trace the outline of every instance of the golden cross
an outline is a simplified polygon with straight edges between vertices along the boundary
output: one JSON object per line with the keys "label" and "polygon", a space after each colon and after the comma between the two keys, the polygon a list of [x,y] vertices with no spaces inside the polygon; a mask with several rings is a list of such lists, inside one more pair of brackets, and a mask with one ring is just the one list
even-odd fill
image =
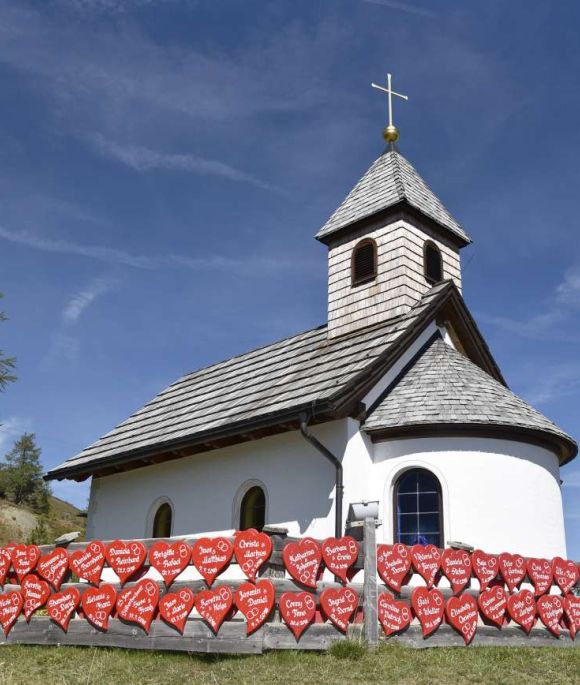
{"label": "golden cross", "polygon": [[396,96],[408,101],[408,97],[392,90],[392,76],[389,72],[387,75],[387,87],[382,86],[374,83],[371,84],[373,88],[377,89],[384,92],[388,95],[388,115],[389,117],[388,126],[385,130],[385,138],[390,141],[389,132],[393,138],[392,142],[396,141],[398,137],[398,132],[393,123],[392,96]]}

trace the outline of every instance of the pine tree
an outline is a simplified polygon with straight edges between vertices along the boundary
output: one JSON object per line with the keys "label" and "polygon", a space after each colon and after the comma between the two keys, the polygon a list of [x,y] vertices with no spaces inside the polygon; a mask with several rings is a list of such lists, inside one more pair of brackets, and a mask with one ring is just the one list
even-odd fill
{"label": "pine tree", "polygon": [[17,504],[27,504],[39,513],[47,513],[49,508],[49,498],[50,491],[42,476],[43,470],[40,460],[41,450],[36,444],[34,433],[25,433],[15,443],[12,449],[6,455],[6,464],[2,470],[3,487],[8,498]]}
{"label": "pine tree", "polygon": [[[16,380],[16,376],[11,373],[15,366],[15,358],[5,356],[2,350],[0,350],[0,391],[5,389],[7,384]],[[6,320],[6,315],[0,311],[0,322]],[[0,292],[0,298],[4,297]]]}

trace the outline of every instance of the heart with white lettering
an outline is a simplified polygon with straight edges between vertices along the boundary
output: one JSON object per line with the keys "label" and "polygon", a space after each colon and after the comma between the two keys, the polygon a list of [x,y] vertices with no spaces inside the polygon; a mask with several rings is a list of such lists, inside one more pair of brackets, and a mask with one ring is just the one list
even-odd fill
{"label": "heart with white lettering", "polygon": [[501,628],[505,620],[505,616],[507,607],[507,594],[502,586],[498,585],[487,589],[480,593],[478,597],[478,603],[484,622],[489,622]]}
{"label": "heart with white lettering", "polygon": [[36,572],[43,578],[50,583],[57,592],[69,570],[69,559],[66,550],[60,547],[57,547],[46,555],[41,557],[36,566]]}
{"label": "heart with white lettering", "polygon": [[572,639],[575,639],[576,634],[580,631],[580,598],[573,595],[568,595],[563,598],[563,600],[566,622]]}
{"label": "heart with white lettering", "polygon": [[436,584],[436,580],[440,571],[441,563],[441,554],[438,548],[431,544],[426,546],[420,545],[414,545],[411,549],[411,555],[413,566],[418,573],[422,576],[425,581],[428,588],[432,588]]}
{"label": "heart with white lettering", "polygon": [[328,569],[343,582],[346,584],[349,578],[349,571],[358,559],[359,549],[358,543],[352,536],[344,536],[340,538],[327,538],[322,544],[322,556],[325,564]]}
{"label": "heart with white lettering", "polygon": [[248,529],[243,531],[237,531],[234,535],[234,549],[235,557],[241,569],[250,581],[255,581],[257,573],[261,566],[270,558],[272,551],[272,541],[269,536],[254,529]]}
{"label": "heart with white lettering", "polygon": [[105,562],[105,545],[100,541],[91,541],[84,550],[78,550],[70,554],[69,561],[69,565],[72,571],[80,578],[85,580],[94,585],[98,585],[100,581],[101,575]]}
{"label": "heart with white lettering", "polygon": [[336,589],[332,588],[324,590],[320,596],[320,606],[324,616],[330,620],[338,629],[345,633],[347,632],[349,622],[352,620],[359,604],[359,597],[356,591],[348,587],[344,588],[342,587]]}
{"label": "heart with white lettering", "polygon": [[115,588],[109,584],[104,584],[99,587],[89,588],[85,590],[82,596],[81,603],[82,610],[87,620],[98,629],[106,631],[108,628],[109,617],[115,606],[117,598],[117,593]]}
{"label": "heart with white lettering", "polygon": [[314,620],[316,612],[316,598],[313,594],[305,592],[286,592],[281,595],[279,602],[279,607],[281,616],[295,637],[297,642],[302,634]]}
{"label": "heart with white lettering", "polygon": [[547,593],[551,587],[553,578],[552,565],[547,559],[539,558],[529,558],[526,565],[527,573],[534,586],[535,594],[537,597]]}
{"label": "heart with white lettering", "polygon": [[117,608],[117,615],[123,620],[137,624],[143,628],[147,634],[150,628],[151,623],[158,605],[160,591],[157,583],[150,579],[145,578],[137,582],[135,586],[123,590],[119,593],[116,606]]}
{"label": "heart with white lettering", "polygon": [[183,588],[176,592],[166,594],[159,600],[159,614],[168,624],[172,625],[181,633],[183,633],[187,619],[193,608],[195,600],[195,594],[190,588]]}
{"label": "heart with white lettering", "polygon": [[152,567],[160,573],[167,587],[171,584],[176,577],[187,567],[191,559],[191,548],[187,543],[183,542],[170,543],[165,541],[158,541],[153,544],[149,551],[149,561]]}
{"label": "heart with white lettering", "polygon": [[1,623],[5,635],[7,636],[17,619],[22,609],[24,601],[20,592],[12,591],[5,594],[0,595],[0,625]]}
{"label": "heart with white lettering", "polygon": [[16,545],[11,550],[12,565],[18,577],[19,582],[34,569],[41,555],[40,549],[35,545]]}
{"label": "heart with white lettering", "polygon": [[378,597],[378,617],[384,631],[387,636],[404,631],[409,626],[412,619],[411,608],[405,603],[396,599],[389,593],[381,593]]}
{"label": "heart with white lettering", "polygon": [[196,568],[205,580],[210,588],[216,577],[224,571],[229,565],[233,555],[233,545],[226,537],[217,537],[215,538],[201,538],[197,540],[193,546],[191,557]]}
{"label": "heart with white lettering", "polygon": [[489,585],[497,576],[499,572],[499,559],[496,555],[488,554],[480,550],[475,550],[471,556],[471,562],[473,571],[480,584],[480,591],[486,590]]}
{"label": "heart with white lettering", "polygon": [[561,597],[554,595],[544,595],[537,599],[537,611],[541,620],[549,631],[553,633],[556,637],[560,637],[561,631],[560,625],[564,612],[564,605]]}
{"label": "heart with white lettering", "polygon": [[216,635],[221,625],[228,615],[232,612],[234,599],[232,590],[227,586],[221,586],[213,590],[204,590],[198,593],[195,602],[196,610],[200,615],[208,624]]}
{"label": "heart with white lettering", "polygon": [[438,628],[442,621],[444,613],[444,597],[441,591],[437,589],[429,590],[423,587],[418,587],[413,590],[411,597],[411,604],[414,613],[421,625],[424,639]]}
{"label": "heart with white lettering", "polygon": [[118,576],[122,585],[142,567],[145,561],[147,555],[147,551],[143,543],[136,541],[128,542],[117,540],[108,544],[106,548],[105,554],[108,564]]}
{"label": "heart with white lettering", "polygon": [[45,604],[50,596],[50,586],[46,581],[39,579],[35,574],[29,574],[22,579],[21,584],[21,590],[24,601],[24,615],[26,620],[29,621],[34,612]]}
{"label": "heart with white lettering", "polygon": [[12,561],[11,549],[4,547],[0,547],[0,585],[4,585],[8,572],[9,572]]}
{"label": "heart with white lettering", "polygon": [[441,564],[443,572],[449,581],[454,594],[459,594],[462,590],[468,586],[470,582],[472,569],[470,555],[464,550],[445,549],[442,555]]}
{"label": "heart with white lettering", "polygon": [[267,580],[262,580],[255,584],[248,582],[241,584],[235,594],[235,603],[238,608],[246,618],[247,623],[246,628],[247,636],[258,629],[267,619],[270,615],[274,607],[275,595],[275,590],[271,581]]}
{"label": "heart with white lettering", "polygon": [[393,545],[379,545],[377,549],[377,570],[382,580],[388,587],[397,592],[401,591],[402,584],[409,574],[411,567],[411,558],[410,549],[405,545],[401,543],[397,543]]}
{"label": "heart with white lettering", "polygon": [[313,539],[306,537],[297,542],[292,542],[285,545],[282,555],[285,566],[288,571],[293,578],[300,583],[308,587],[316,588],[317,582],[322,561],[322,553],[319,543]]}
{"label": "heart with white lettering", "polygon": [[568,594],[577,583],[579,576],[578,570],[574,562],[569,560],[565,560],[560,557],[555,557],[552,561],[552,569],[554,579],[561,591],[563,595]]}
{"label": "heart with white lettering", "polygon": [[466,645],[472,641],[476,633],[479,615],[477,601],[470,595],[465,593],[457,597],[450,597],[446,604],[445,611],[448,623],[462,636]]}
{"label": "heart with white lettering", "polygon": [[499,555],[499,567],[503,578],[510,592],[514,592],[519,586],[523,580],[526,574],[526,566],[524,558],[522,556],[515,554],[503,553]]}
{"label": "heart with white lettering", "polygon": [[54,594],[50,596],[46,604],[47,611],[50,618],[58,624],[66,633],[71,617],[78,606],[81,598],[79,590],[73,587]]}
{"label": "heart with white lettering", "polygon": [[526,633],[530,632],[536,621],[536,602],[533,593],[529,590],[523,590],[508,597],[508,602],[507,606],[509,615],[512,619],[522,627]]}

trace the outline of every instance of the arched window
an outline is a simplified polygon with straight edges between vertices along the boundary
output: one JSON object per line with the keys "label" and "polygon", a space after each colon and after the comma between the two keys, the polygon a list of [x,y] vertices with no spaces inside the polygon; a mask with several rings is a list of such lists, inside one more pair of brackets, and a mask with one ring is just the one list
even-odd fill
{"label": "arched window", "polygon": [[158,507],[153,520],[152,538],[166,538],[171,536],[172,526],[172,518],[173,514],[171,506],[168,502],[164,502]]}
{"label": "arched window", "polygon": [[431,284],[439,283],[443,278],[443,269],[441,253],[438,247],[432,241],[427,241],[424,246],[424,274],[427,281]]}
{"label": "arched window", "polygon": [[260,530],[264,527],[265,523],[266,502],[264,490],[259,486],[251,486],[244,495],[241,501],[240,507],[239,526],[239,530],[245,530],[250,528],[254,528]]}
{"label": "arched window", "polygon": [[375,241],[371,239],[364,239],[357,244],[353,250],[351,267],[352,285],[357,285],[369,282],[375,279],[377,275],[377,249]]}
{"label": "arched window", "polygon": [[433,473],[425,469],[418,468],[405,471],[397,480],[394,489],[394,540],[408,545],[421,544],[433,544],[442,549],[443,545],[443,518],[441,488],[439,481]]}

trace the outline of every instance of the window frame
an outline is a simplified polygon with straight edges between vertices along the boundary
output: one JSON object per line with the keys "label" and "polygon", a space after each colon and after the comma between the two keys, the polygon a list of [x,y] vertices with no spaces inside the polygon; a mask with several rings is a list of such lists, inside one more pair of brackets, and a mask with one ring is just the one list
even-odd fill
{"label": "window frame", "polygon": [[403,478],[414,472],[423,472],[429,475],[435,482],[437,486],[438,514],[439,535],[440,537],[437,547],[441,549],[445,548],[445,538],[443,502],[443,488],[440,478],[430,469],[420,466],[413,466],[399,473],[396,477],[393,484],[392,495],[393,531],[393,544],[400,542],[399,538],[398,509],[398,497],[400,484]]}
{"label": "window frame", "polygon": [[170,509],[171,513],[170,535],[166,537],[170,537],[173,535],[175,516],[175,508],[172,501],[169,497],[164,496],[156,499],[152,504],[149,510],[145,534],[145,538],[165,539],[163,538],[155,538],[154,531],[155,521],[157,514],[163,505],[168,505]]}
{"label": "window frame", "polygon": [[[376,280],[378,275],[378,255],[377,244],[374,239],[367,237],[359,241],[353,248],[351,256],[351,287],[355,287],[366,284]],[[355,267],[356,255],[358,251],[367,245],[372,246],[373,252],[373,270],[372,274],[356,279]]]}
{"label": "window frame", "polygon": [[[425,280],[431,285],[441,283],[444,279],[443,258],[442,253],[438,245],[430,239],[424,242],[423,251],[423,268]],[[440,275],[440,279],[434,279],[428,272],[427,250],[432,249],[437,253],[439,259]]]}
{"label": "window frame", "polygon": [[269,515],[269,494],[266,485],[260,479],[248,479],[239,487],[233,500],[232,513],[232,530],[239,530],[239,526],[241,522],[241,508],[245,497],[250,490],[254,487],[260,487],[264,495],[264,526],[268,525]]}

